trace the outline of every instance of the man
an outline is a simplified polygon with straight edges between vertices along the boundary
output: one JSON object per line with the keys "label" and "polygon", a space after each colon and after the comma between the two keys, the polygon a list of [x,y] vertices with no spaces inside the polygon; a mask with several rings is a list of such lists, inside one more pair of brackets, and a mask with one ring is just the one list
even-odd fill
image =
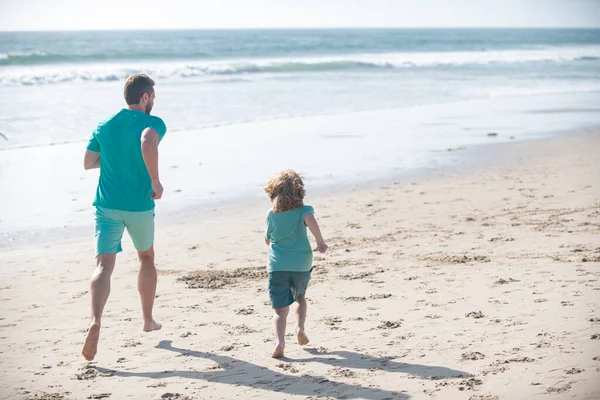
{"label": "man", "polygon": [[126,227],[138,253],[140,264],[138,279],[138,290],[140,295],[144,322],[143,330],[147,332],[160,329],[161,325],[154,321],[152,313],[157,283],[157,276],[154,260],[154,201],[162,198],[163,190],[159,177],[158,160],[158,146],[166,132],[166,126],[160,118],[150,115],[155,100],[154,81],[145,75],[133,75],[127,79],[124,89],[124,96],[128,107],[98,125],[90,138],[84,160],[84,169],[100,168],[100,176],[94,203],[95,208],[96,267],[91,280],[91,322],[82,352],[86,360],[93,360],[97,352],[102,313],[109,296],[111,275],[115,266],[116,254],[122,251],[121,238]]}

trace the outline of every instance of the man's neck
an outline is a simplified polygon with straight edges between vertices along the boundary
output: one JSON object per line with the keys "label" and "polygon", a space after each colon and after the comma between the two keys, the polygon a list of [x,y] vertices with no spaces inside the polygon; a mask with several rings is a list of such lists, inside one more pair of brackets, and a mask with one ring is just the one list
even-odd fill
{"label": "man's neck", "polygon": [[138,111],[145,113],[145,111],[142,106],[138,104],[133,104],[135,105],[128,105],[128,108],[129,110]]}

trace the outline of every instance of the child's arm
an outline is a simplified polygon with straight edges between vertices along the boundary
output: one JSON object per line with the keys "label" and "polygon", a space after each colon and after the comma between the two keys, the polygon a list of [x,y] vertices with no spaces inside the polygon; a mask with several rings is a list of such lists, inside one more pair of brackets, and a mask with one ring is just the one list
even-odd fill
{"label": "child's arm", "polygon": [[318,224],[313,214],[307,214],[303,217],[307,226],[315,238],[317,242],[317,249],[320,253],[324,253],[327,251],[328,247],[325,242],[323,238]]}
{"label": "child's arm", "polygon": [[265,232],[264,239],[267,246],[270,246],[270,220],[269,218],[270,214],[270,210],[265,219]]}

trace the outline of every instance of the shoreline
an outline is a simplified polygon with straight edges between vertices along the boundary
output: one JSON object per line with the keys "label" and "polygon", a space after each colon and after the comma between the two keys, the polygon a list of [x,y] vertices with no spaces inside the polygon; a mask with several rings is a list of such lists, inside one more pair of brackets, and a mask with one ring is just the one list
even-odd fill
{"label": "shoreline", "polygon": [[[161,147],[161,173],[167,192],[159,207],[166,213],[178,213],[248,199],[261,194],[264,181],[276,171],[292,166],[301,173],[313,189],[331,190],[393,179],[405,172],[417,176],[428,168],[447,168],[461,163],[484,144],[508,141],[525,141],[600,126],[596,114],[572,108],[589,98],[594,105],[596,101],[591,95],[542,95],[535,104],[527,97],[481,99],[408,107],[270,120],[201,130],[182,131],[172,135]],[[90,227],[93,211],[91,204],[97,181],[97,171],[82,171],[81,166],[81,150],[80,142],[56,146],[38,147],[2,152],[0,163],[0,183],[4,196],[0,196],[0,248],[10,247],[13,241],[41,243],[76,236]],[[571,110],[567,113],[535,113],[534,110],[557,109]],[[498,133],[497,137],[488,137],[488,133]]]}
{"label": "shoreline", "polygon": [[[516,162],[524,155],[536,157],[541,155],[534,150],[537,145],[545,146],[554,141],[593,137],[599,134],[600,126],[592,126],[574,130],[563,130],[547,133],[541,137],[533,137],[522,139],[497,141],[498,137],[489,137],[489,142],[462,146],[436,152],[448,158],[454,158],[451,162],[441,167],[434,165],[427,167],[415,168],[399,173],[391,173],[387,176],[358,182],[330,183],[309,191],[320,197],[340,196],[351,191],[369,190],[398,181],[402,182],[443,179],[445,176],[454,174],[467,175],[479,168],[490,168],[509,165]],[[88,206],[88,221],[71,227],[51,228],[40,230],[4,231],[4,239],[0,238],[0,248],[4,251],[25,249],[38,246],[48,247],[52,245],[86,241],[93,236],[93,207]],[[230,198],[211,201],[203,200],[196,204],[190,204],[177,208],[171,207],[164,210],[161,203],[157,201],[157,223],[167,227],[174,227],[185,222],[187,218],[203,219],[218,218],[219,210],[237,210],[244,207],[240,203],[249,204],[249,209],[255,209],[265,204],[262,188],[258,188],[253,194],[247,193]],[[22,240],[16,239],[27,233],[30,237]],[[305,179],[308,186],[312,183],[310,179]],[[171,197],[175,193],[168,193]]]}

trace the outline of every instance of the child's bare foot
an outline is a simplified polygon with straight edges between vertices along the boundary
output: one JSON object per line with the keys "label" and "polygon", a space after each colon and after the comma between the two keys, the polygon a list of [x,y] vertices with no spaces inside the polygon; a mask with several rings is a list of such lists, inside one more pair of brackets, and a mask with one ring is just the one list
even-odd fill
{"label": "child's bare foot", "polygon": [[297,335],[297,340],[298,344],[303,346],[308,344],[310,342],[308,337],[307,336],[304,331],[298,330]]}
{"label": "child's bare foot", "polygon": [[284,347],[280,345],[276,345],[276,346],[272,354],[272,358],[283,358],[284,356]]}
{"label": "child's bare foot", "polygon": [[157,330],[160,330],[162,327],[162,325],[158,323],[153,320],[147,322],[146,323],[145,321],[143,329],[145,332],[149,332]]}
{"label": "child's bare foot", "polygon": [[92,323],[88,330],[86,339],[82,350],[82,354],[87,361],[92,361],[97,353],[97,348],[99,339],[100,329],[100,325],[97,323]]}

